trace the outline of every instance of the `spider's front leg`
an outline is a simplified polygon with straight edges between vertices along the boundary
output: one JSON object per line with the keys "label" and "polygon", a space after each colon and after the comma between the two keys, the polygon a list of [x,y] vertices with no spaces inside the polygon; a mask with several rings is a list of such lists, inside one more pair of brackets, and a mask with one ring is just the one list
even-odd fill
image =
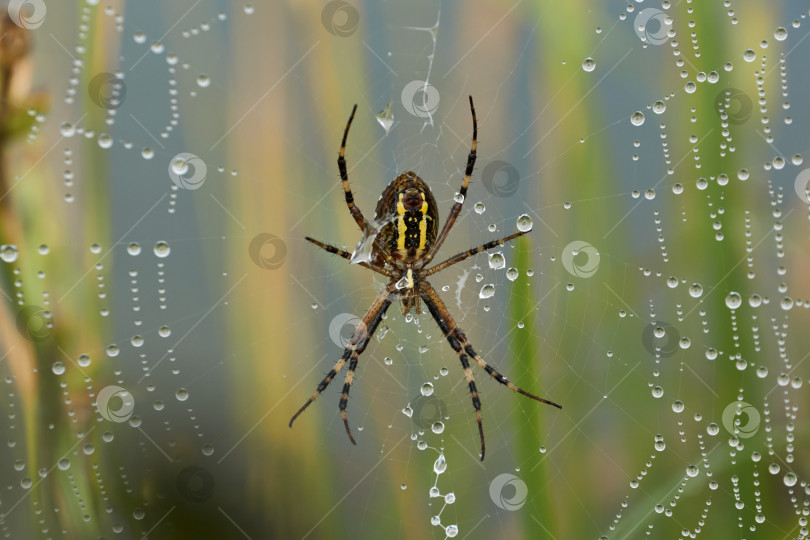
{"label": "spider's front leg", "polygon": [[346,409],[350,388],[353,380],[359,357],[363,352],[368,344],[391,303],[390,296],[395,293],[396,289],[395,283],[391,282],[376,297],[374,301],[365,314],[350,339],[341,358],[319,384],[315,392],[303,406],[294,414],[289,423],[290,428],[298,416],[315,400],[341,370],[348,360],[349,366],[340,400],[339,407],[347,434],[352,443],[356,444],[349,427]]}
{"label": "spider's front leg", "polygon": [[420,295],[451,346],[458,354],[467,379],[476,413],[481,443],[481,461],[483,461],[485,453],[485,444],[481,416],[481,406],[468,358],[471,357],[494,379],[512,390],[538,401],[554,406],[561,409],[560,405],[527,392],[509,382],[506,377],[490,366],[480,357],[472,347],[465,335],[459,328],[446,306],[432,286],[426,280],[421,280],[419,284],[420,288]]}

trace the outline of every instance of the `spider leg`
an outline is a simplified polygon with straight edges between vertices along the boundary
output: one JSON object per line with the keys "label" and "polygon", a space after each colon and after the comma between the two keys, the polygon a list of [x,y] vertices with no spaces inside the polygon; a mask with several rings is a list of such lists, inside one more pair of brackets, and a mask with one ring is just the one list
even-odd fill
{"label": "spider leg", "polygon": [[425,276],[429,276],[448,267],[458,263],[469,257],[504,244],[516,238],[525,234],[530,231],[521,231],[501,239],[489,242],[477,247],[458,254],[440,263],[426,271]]}
{"label": "spider leg", "polygon": [[481,405],[469,362],[458,336],[460,332],[455,322],[436,292],[426,281],[420,281],[420,293],[431,314],[438,324],[452,348],[457,352],[469,387],[473,405],[475,409],[481,444],[481,462],[485,458],[485,441],[482,424]]}
{"label": "spider leg", "polygon": [[[345,152],[348,134],[357,109],[356,103],[353,107],[350,117],[345,128],[339,152],[338,165],[342,185],[347,206],[353,218],[360,228],[365,233],[366,229],[370,226],[366,221],[360,208],[355,204],[352,190],[348,181],[348,175],[345,157]],[[383,250],[381,241],[375,237],[374,244],[382,254],[385,261],[393,266],[394,263],[390,256]]]}
{"label": "spider leg", "polygon": [[474,358],[477,363],[493,378],[510,389],[537,401],[551,405],[561,409],[560,405],[525,391],[508,381],[506,377],[490,366],[480,357],[472,347],[464,334],[460,329],[436,291],[427,281],[420,281],[420,295],[448,341],[458,355],[465,370],[473,399],[473,404],[476,410],[482,447],[482,462],[484,455],[484,438],[481,423],[481,414],[480,401],[478,397],[469,367],[468,356]]}
{"label": "spider leg", "polygon": [[473,133],[471,149],[468,155],[464,178],[459,193],[461,196],[461,202],[455,202],[435,242],[430,249],[425,255],[421,268],[429,264],[445,240],[462,209],[463,204],[467,192],[477,155],[476,151],[477,147],[477,121],[472,96],[469,96],[470,106],[473,123]]}
{"label": "spider leg", "polygon": [[311,404],[330,383],[348,360],[350,365],[340,400],[340,410],[348,436],[352,443],[356,443],[350,432],[346,411],[349,389],[352,381],[359,357],[365,349],[391,303],[390,297],[396,290],[395,283],[389,283],[387,287],[380,292],[361,320],[345,348],[342,357],[319,384],[315,392],[293,416],[289,423],[290,428],[298,416]]}
{"label": "spider leg", "polygon": [[[330,253],[338,255],[344,259],[351,260],[352,254],[329,244],[324,243],[310,237],[305,237],[305,239]],[[390,271],[386,268],[364,262],[359,262],[358,264],[390,278],[392,275]]]}
{"label": "spider leg", "polygon": [[345,128],[339,153],[338,164],[343,189],[347,206],[352,216],[362,231],[364,228],[365,220],[361,211],[358,206],[354,203],[353,193],[349,185],[345,156],[345,152],[348,133],[357,109],[356,103],[353,108],[349,119]]}

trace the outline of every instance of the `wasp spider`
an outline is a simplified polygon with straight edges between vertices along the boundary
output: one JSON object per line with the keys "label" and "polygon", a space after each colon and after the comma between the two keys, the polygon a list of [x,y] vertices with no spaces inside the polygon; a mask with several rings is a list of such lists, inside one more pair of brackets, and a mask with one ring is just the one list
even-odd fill
{"label": "wasp spider", "polygon": [[[430,263],[446,239],[462,208],[476,159],[477,121],[471,95],[469,99],[473,123],[473,136],[463,181],[457,197],[443,226],[439,231],[437,204],[429,186],[412,171],[403,172],[386,187],[378,202],[373,222],[382,226],[374,238],[370,260],[358,263],[388,278],[388,283],[377,295],[345,347],[343,355],[319,384],[315,392],[290,420],[290,428],[296,419],[326,388],[348,361],[349,365],[338,407],[349,438],[356,445],[349,426],[346,410],[350,390],[359,359],[392,302],[400,301],[403,315],[413,310],[417,314],[421,312],[420,301],[424,303],[460,360],[469,388],[476,413],[481,445],[480,460],[484,459],[485,443],[481,417],[481,405],[470,365],[471,358],[496,381],[529,398],[560,408],[557,404],[529,393],[509,382],[506,377],[485,362],[472,346],[427,278],[432,275],[474,255],[501,245],[528,232],[521,231],[458,254],[429,268]],[[345,150],[348,133],[357,108],[355,104],[345,129],[338,157],[338,165],[345,198],[350,213],[365,235],[372,228],[355,202],[349,185],[345,157]],[[350,260],[352,254],[307,236],[307,240],[329,252]]]}

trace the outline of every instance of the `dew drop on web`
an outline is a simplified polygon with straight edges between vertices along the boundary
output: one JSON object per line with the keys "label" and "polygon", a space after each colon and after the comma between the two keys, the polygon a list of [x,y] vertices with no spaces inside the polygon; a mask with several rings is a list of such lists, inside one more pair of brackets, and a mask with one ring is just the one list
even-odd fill
{"label": "dew drop on web", "polygon": [[533,222],[530,216],[526,214],[522,214],[517,220],[517,226],[518,230],[522,232],[526,232],[532,230]]}
{"label": "dew drop on web", "polygon": [[485,284],[481,289],[479,293],[479,299],[485,299],[493,297],[495,293],[495,286],[492,284]]}

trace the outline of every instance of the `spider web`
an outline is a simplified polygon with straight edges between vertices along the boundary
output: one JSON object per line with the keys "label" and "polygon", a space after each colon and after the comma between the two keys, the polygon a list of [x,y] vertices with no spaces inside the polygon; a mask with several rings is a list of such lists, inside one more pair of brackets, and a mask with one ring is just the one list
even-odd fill
{"label": "spider web", "polygon": [[[806,454],[807,312],[807,113],[807,10],[800,2],[782,2],[767,8],[727,1],[708,7],[692,2],[604,2],[584,15],[561,2],[373,4],[333,1],[317,5],[87,2],[76,8],[51,3],[38,39],[35,80],[56,89],[54,110],[39,112],[28,139],[42,178],[20,181],[21,200],[34,200],[47,178],[62,176],[54,221],[67,231],[97,204],[109,218],[109,231],[94,221],[81,236],[36,228],[27,244],[0,250],[14,278],[8,297],[55,311],[54,328],[71,336],[31,371],[43,384],[38,396],[50,419],[28,419],[22,374],[5,363],[4,435],[0,528],[7,537],[67,536],[244,537],[361,537],[372,529],[396,537],[794,538],[807,536],[808,495]],[[487,457],[480,462],[478,430],[463,371],[430,314],[404,316],[394,303],[359,362],[347,411],[358,446],[348,443],[337,407],[343,373],[289,429],[285,423],[341,354],[345,342],[383,284],[380,277],[304,243],[307,235],[351,251],[361,236],[343,201],[334,158],[353,102],[359,104],[346,149],[354,198],[369,219],[386,183],[410,169],[430,184],[445,220],[461,182],[471,139],[470,94],[476,99],[479,156],[464,208],[437,260],[514,232],[523,213],[533,220],[532,234],[431,276],[431,281],[478,353],[519,387],[563,405],[561,412],[509,391],[473,365],[483,410]],[[87,49],[94,32],[109,34],[103,67]],[[111,415],[109,388],[122,405],[136,404],[124,420]],[[65,322],[68,314],[90,327],[84,335]]]}
{"label": "spider web", "polygon": [[[382,416],[384,429],[411,431],[411,448],[428,448],[399,463],[403,485],[422,489],[440,449],[449,466],[437,485],[476,509],[462,512],[429,496],[430,514],[459,527],[459,534],[501,535],[516,523],[550,537],[606,536],[610,538],[713,535],[731,522],[743,537],[801,536],[804,488],[795,432],[803,378],[795,365],[804,357],[803,337],[789,333],[804,316],[806,290],[800,282],[778,283],[804,245],[806,201],[793,190],[806,144],[777,136],[805,113],[792,99],[807,79],[784,66],[797,63],[807,15],[798,8],[774,22],[778,34],[746,38],[737,56],[721,59],[712,73],[700,71],[700,41],[689,2],[678,6],[617,5],[578,20],[596,36],[586,56],[555,59],[569,68],[563,85],[541,99],[534,116],[498,123],[497,112],[521,110],[510,102],[531,96],[513,88],[535,60],[540,23],[523,22],[509,62],[486,62],[494,38],[485,31],[462,52],[443,50],[441,37],[454,31],[441,23],[443,5],[426,5],[414,17],[393,16],[402,23],[386,28],[386,39],[409,46],[374,46],[375,31],[366,36],[374,57],[387,64],[387,50],[406,51],[395,57],[372,78],[377,111],[413,78],[422,90],[414,99],[416,113],[394,109],[394,127],[381,143],[390,145],[391,163],[373,163],[387,180],[410,168],[429,181],[445,214],[460,183],[469,134],[465,94],[475,93],[479,122],[479,157],[465,208],[443,253],[449,254],[513,232],[515,217],[526,212],[534,219],[528,268],[520,268],[518,280],[528,283],[535,322],[529,329],[510,310],[515,282],[505,276],[521,247],[504,246],[505,267],[492,269],[482,254],[432,279],[468,337],[484,358],[524,388],[565,404],[563,413],[541,407],[500,387],[474,368],[483,405],[488,452],[482,469],[477,460],[477,430],[465,384],[454,354],[426,313],[407,324],[392,305],[383,340],[365,353],[373,370],[375,356],[392,357],[393,364],[361,377],[352,390],[353,417]],[[583,189],[565,189],[573,181],[549,175],[582,146],[607,147],[619,155],[602,178]],[[553,141],[560,125],[543,117],[578,84],[590,89],[559,120],[596,106],[599,115],[577,139]],[[408,418],[424,382],[447,409],[440,435]],[[692,233],[717,245],[745,248],[716,252],[715,270],[693,262],[689,246]],[[455,77],[451,91],[436,74],[481,66],[491,70],[468,87],[466,77]],[[498,161],[521,172],[515,193],[503,170],[493,183],[486,166]],[[355,173],[353,187],[358,200],[374,201],[381,184],[372,187]],[[537,358],[527,359],[511,336],[525,331],[537,347]],[[730,27],[746,28],[752,16],[738,18],[732,7],[718,19]],[[549,497],[565,517],[580,516],[576,526],[541,511]],[[754,81],[766,71],[771,85],[741,92],[730,85]],[[667,83],[630,89],[626,82],[641,73],[651,82],[659,74]],[[425,80],[441,95],[435,111],[425,105]],[[481,28],[496,34],[498,24],[514,15],[506,8]],[[553,154],[536,169],[531,154],[541,153],[545,142],[554,146]],[[719,170],[700,170],[707,153],[721,157]],[[720,147],[701,145],[713,129],[723,133]],[[541,362],[542,378],[531,379],[525,362]],[[656,48],[677,49],[672,59],[650,58]],[[792,497],[793,518],[777,509],[783,499]],[[482,300],[479,292],[486,283],[495,285],[495,296]],[[780,347],[781,360],[765,359],[763,351]],[[690,115],[712,125],[690,129]],[[750,122],[742,117],[748,99],[754,107]],[[785,417],[776,411],[777,394],[785,400]],[[752,65],[742,53],[749,47],[758,55]],[[534,440],[534,454],[526,457],[525,439]],[[601,495],[584,495],[595,482]],[[780,79],[795,86],[773,89]],[[741,144],[757,149],[741,156]],[[755,250],[760,269],[751,273]],[[378,81],[405,81],[391,88]],[[741,307],[734,293],[743,286]],[[583,466],[591,474],[571,474]],[[754,127],[759,113],[765,128]],[[341,431],[337,417],[330,429]]]}

